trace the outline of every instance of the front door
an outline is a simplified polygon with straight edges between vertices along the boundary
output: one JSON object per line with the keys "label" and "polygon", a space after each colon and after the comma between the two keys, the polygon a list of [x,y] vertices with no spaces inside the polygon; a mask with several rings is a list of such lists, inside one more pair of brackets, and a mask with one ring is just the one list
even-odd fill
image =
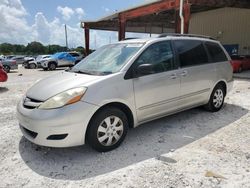
{"label": "front door", "polygon": [[134,63],[133,66],[135,70],[139,65],[144,64],[152,64],[152,72],[148,74],[144,75],[138,75],[133,78],[134,91],[136,107],[137,111],[138,123],[142,122],[161,116],[178,108],[178,99],[180,91],[180,79],[177,74],[177,67],[175,64],[175,59],[171,44],[171,41],[164,41],[153,44],[146,49]]}

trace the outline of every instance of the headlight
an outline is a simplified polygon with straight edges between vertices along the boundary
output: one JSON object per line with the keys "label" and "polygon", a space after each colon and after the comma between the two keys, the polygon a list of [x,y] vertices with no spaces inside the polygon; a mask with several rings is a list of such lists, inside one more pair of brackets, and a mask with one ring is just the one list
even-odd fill
{"label": "headlight", "polygon": [[85,93],[87,89],[88,88],[82,87],[78,87],[80,88],[74,88],[63,92],[58,94],[53,97],[50,98],[39,106],[39,109],[53,109],[63,107],[63,106],[75,103],[81,100],[82,97]]}

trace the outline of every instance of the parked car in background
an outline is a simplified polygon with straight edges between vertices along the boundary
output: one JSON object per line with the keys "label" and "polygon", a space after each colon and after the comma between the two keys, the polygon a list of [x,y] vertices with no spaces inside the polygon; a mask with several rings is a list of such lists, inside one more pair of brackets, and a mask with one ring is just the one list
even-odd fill
{"label": "parked car in background", "polygon": [[14,55],[9,55],[5,57],[7,58],[5,59],[11,59],[16,56]]}
{"label": "parked car in background", "polygon": [[81,57],[78,53],[74,52],[60,52],[53,55],[49,58],[48,58],[44,61],[41,62],[41,65],[44,70],[54,70],[58,67],[70,67],[74,66],[77,62],[79,62]]}
{"label": "parked car in background", "polygon": [[25,65],[23,66],[26,68],[30,69],[41,68],[41,64],[42,62],[47,60],[47,59],[51,57],[51,55],[41,55],[37,56],[35,60],[33,60],[27,61]]}
{"label": "parked car in background", "polygon": [[204,106],[208,111],[217,112],[223,107],[225,97],[232,87],[233,83],[233,75],[230,63],[230,57],[220,43],[214,39],[189,35],[168,35],[157,38],[128,40],[104,46],[98,49],[72,68],[39,81],[29,89],[24,97],[17,106],[17,115],[21,130],[25,138],[36,144],[53,147],[65,147],[81,145],[87,143],[97,150],[103,152],[109,151],[119,146],[123,141],[129,128],[136,127],[144,123],[164,116],[200,106]]}
{"label": "parked car in background", "polygon": [[8,77],[6,72],[4,71],[3,66],[0,62],[0,82],[3,82],[7,81]]}
{"label": "parked car in background", "polygon": [[11,58],[11,60],[15,60],[17,63],[18,64],[23,64],[25,60],[24,58],[26,57],[23,56],[15,56]]}
{"label": "parked car in background", "polygon": [[5,71],[5,72],[9,73],[11,69],[12,70],[18,69],[18,66],[15,60],[7,59],[0,58],[0,62],[3,66],[3,68]]}
{"label": "parked car in background", "polygon": [[75,63],[76,64],[80,62],[85,56],[77,52],[68,52],[69,54],[76,58]]}
{"label": "parked car in background", "polygon": [[233,72],[235,73],[239,73],[243,71],[244,70],[249,70],[250,68],[250,56],[248,55],[233,55],[235,56],[231,56],[232,62],[231,60],[231,64],[233,68]]}
{"label": "parked car in background", "polygon": [[35,58],[31,56],[28,56],[24,58],[24,61],[22,65],[24,67],[28,67],[28,63],[31,61],[35,61]]}

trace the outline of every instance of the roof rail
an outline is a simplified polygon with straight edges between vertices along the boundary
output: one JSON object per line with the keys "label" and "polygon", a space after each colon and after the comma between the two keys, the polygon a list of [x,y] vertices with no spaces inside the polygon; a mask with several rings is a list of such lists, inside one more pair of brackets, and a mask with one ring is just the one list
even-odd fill
{"label": "roof rail", "polygon": [[216,39],[210,36],[201,35],[191,34],[186,34],[172,33],[163,33],[159,35],[158,38],[167,37],[168,36],[183,37],[196,37],[209,39],[213,40],[217,40]]}
{"label": "roof rail", "polygon": [[121,41],[130,40],[137,39],[139,38],[132,37],[130,38],[125,38]]}

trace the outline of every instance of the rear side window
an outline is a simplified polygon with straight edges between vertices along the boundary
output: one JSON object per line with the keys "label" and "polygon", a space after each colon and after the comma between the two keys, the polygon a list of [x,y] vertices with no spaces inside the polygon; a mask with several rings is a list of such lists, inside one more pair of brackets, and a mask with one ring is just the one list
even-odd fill
{"label": "rear side window", "polygon": [[205,49],[202,42],[197,40],[176,40],[175,42],[174,40],[175,47],[179,55],[179,59],[180,65],[181,67],[185,67],[203,64],[208,63],[208,57]]}
{"label": "rear side window", "polygon": [[213,62],[219,62],[228,61],[227,57],[222,49],[219,44],[211,42],[205,42],[206,47],[208,51]]}

